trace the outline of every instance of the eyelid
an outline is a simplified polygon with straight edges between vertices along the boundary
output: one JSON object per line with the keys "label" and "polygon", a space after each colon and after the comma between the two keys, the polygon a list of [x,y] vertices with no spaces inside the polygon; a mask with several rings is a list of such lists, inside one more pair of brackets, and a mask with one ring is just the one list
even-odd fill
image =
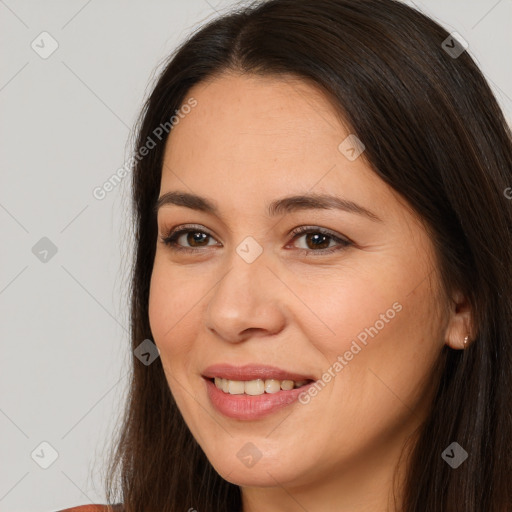
{"label": "eyelid", "polygon": [[[216,236],[203,226],[199,224],[180,224],[168,230],[166,230],[164,235],[159,237],[163,243],[171,238],[178,237],[190,231],[195,231],[203,233],[216,240]],[[194,252],[198,250],[200,249],[194,249]],[[189,250],[194,248],[188,247]],[[184,249],[188,249],[185,246]],[[172,244],[165,244],[168,245]]]}
{"label": "eyelid", "polygon": [[[285,246],[287,247],[302,235],[312,233],[319,233],[327,236],[338,243],[337,246],[317,250],[309,249],[295,248],[295,250],[307,255],[324,255],[342,250],[356,244],[347,237],[339,234],[327,228],[315,225],[302,225],[290,231],[287,235],[288,237],[293,236],[292,240]],[[172,250],[180,253],[180,251],[195,254],[204,253],[204,250],[214,246],[207,246],[196,248],[177,245],[175,241],[184,234],[194,231],[203,233],[216,240],[215,235],[211,234],[204,226],[195,224],[185,224],[175,226],[167,231],[166,235],[160,237],[160,241]]]}
{"label": "eyelid", "polygon": [[293,229],[287,236],[294,236],[301,234],[312,232],[317,232],[331,237],[336,240],[348,243],[355,243],[347,237],[329,229],[320,226],[314,225],[304,225]]}

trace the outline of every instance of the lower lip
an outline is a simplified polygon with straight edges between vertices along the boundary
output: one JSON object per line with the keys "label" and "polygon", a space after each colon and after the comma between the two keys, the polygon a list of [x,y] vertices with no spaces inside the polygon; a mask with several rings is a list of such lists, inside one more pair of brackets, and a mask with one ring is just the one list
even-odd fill
{"label": "lower lip", "polygon": [[204,378],[206,384],[208,397],[216,410],[226,416],[234,419],[245,420],[255,420],[266,416],[295,402],[301,393],[307,390],[314,382],[292,390],[280,391],[276,393],[264,393],[260,395],[253,396],[244,394],[236,395],[232,395],[217,388],[211,380]]}

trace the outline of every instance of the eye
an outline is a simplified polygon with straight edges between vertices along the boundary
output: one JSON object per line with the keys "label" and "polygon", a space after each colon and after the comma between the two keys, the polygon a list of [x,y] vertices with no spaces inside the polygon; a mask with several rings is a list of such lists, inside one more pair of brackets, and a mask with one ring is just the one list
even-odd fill
{"label": "eye", "polygon": [[[300,248],[298,249],[301,254],[311,254],[316,253],[320,255],[342,250],[349,246],[353,245],[353,242],[336,234],[327,229],[315,226],[302,226],[295,229],[289,234],[293,236],[292,242],[303,237],[307,248]],[[208,244],[208,241],[213,240],[213,236],[198,225],[185,225],[171,230],[166,236],[160,238],[161,242],[174,251],[180,251],[188,253],[199,253],[201,248],[210,247],[217,244]],[[186,243],[190,246],[183,246],[182,243]],[[335,242],[333,247],[330,242]]]}
{"label": "eye", "polygon": [[[201,226],[189,225],[180,226],[180,229],[172,229],[166,236],[161,238],[161,242],[168,246],[175,251],[185,251],[183,252],[193,253],[197,252],[200,248],[209,246],[203,242],[211,238],[213,239],[212,235],[203,230]],[[185,247],[178,243],[181,238],[191,245],[191,247]]]}
{"label": "eye", "polygon": [[[353,244],[350,240],[343,238],[327,229],[315,226],[302,226],[292,231],[291,235],[295,235],[292,241],[303,237],[306,245],[306,249],[298,249],[304,254],[309,254],[316,253],[320,255],[324,254],[331,253],[345,249]],[[333,246],[328,245],[333,241],[336,242]]]}

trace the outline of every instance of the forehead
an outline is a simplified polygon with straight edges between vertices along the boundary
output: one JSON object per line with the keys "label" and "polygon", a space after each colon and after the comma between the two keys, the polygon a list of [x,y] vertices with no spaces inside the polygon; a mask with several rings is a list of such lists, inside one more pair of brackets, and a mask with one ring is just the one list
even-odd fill
{"label": "forehead", "polygon": [[201,83],[190,90],[188,96],[196,99],[197,105],[172,131],[167,144],[172,151],[171,158],[175,160],[216,156],[228,160],[246,160],[249,165],[251,160],[265,161],[281,158],[296,159],[306,157],[313,147],[318,148],[314,153],[324,152],[324,157],[335,152],[343,134],[347,131],[340,123],[333,108],[319,90],[307,83],[291,78],[286,80],[270,77],[230,75],[221,76],[208,83]]}
{"label": "forehead", "polygon": [[174,126],[167,142],[162,173],[161,192],[177,188],[210,197],[216,197],[230,209],[248,211],[251,205],[266,204],[275,197],[293,193],[339,193],[355,201],[372,204],[376,194],[385,193],[387,187],[362,158],[350,162],[338,147],[351,134],[329,99],[319,88],[308,82],[294,78],[224,74],[210,81],[198,84],[189,90],[185,102],[190,98],[197,100],[197,105]]}
{"label": "forehead", "polygon": [[[199,109],[194,109],[201,111],[203,121],[212,116],[217,117],[223,113],[228,114],[234,123],[242,120],[247,123],[247,116],[251,116],[250,126],[259,126],[261,122],[267,123],[274,127],[275,122],[285,123],[296,119],[297,114],[305,116],[315,114],[318,119],[328,123],[333,128],[339,127],[341,118],[335,119],[335,104],[330,102],[326,93],[315,82],[291,75],[267,75],[241,74],[233,72],[225,72],[206,81],[197,84],[189,90],[188,96],[193,96],[199,100]],[[300,129],[300,125],[294,127]]]}

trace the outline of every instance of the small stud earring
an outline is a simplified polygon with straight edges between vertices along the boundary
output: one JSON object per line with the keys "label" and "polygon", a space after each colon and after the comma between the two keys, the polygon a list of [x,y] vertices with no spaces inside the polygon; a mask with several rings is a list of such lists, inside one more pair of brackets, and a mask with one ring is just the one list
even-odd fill
{"label": "small stud earring", "polygon": [[467,344],[469,337],[470,336],[465,336],[463,343],[464,347],[465,350],[467,348]]}

